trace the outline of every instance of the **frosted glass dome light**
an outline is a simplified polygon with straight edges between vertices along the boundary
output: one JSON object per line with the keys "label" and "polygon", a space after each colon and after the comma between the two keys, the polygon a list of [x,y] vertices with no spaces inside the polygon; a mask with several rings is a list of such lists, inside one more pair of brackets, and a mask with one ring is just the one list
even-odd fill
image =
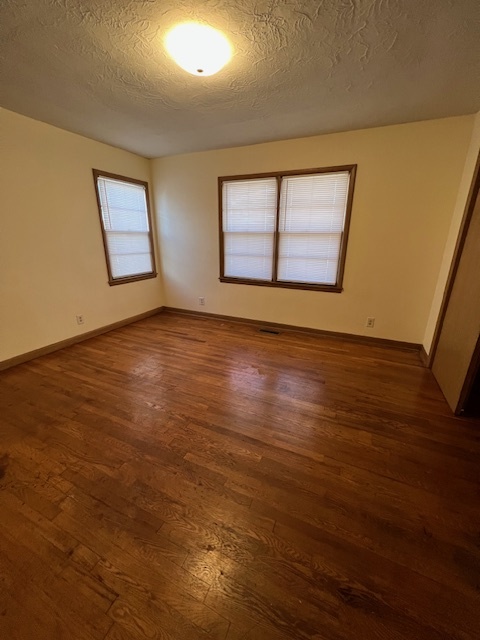
{"label": "frosted glass dome light", "polygon": [[184,23],[176,26],[167,33],[165,40],[165,45],[169,54],[179,66],[191,74],[201,76],[209,76],[215,74],[230,61],[232,54],[231,46],[227,38],[219,31],[209,26],[196,23]]}

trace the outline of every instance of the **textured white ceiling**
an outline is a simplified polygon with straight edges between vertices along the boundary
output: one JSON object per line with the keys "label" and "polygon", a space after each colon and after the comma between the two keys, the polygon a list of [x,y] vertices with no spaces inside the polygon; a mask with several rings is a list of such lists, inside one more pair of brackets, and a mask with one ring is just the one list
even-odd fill
{"label": "textured white ceiling", "polygon": [[[150,157],[336,131],[346,130],[476,112],[480,107],[480,1],[474,0],[24,0],[0,0],[0,106]],[[217,75],[207,78],[191,76],[176,66],[163,50],[163,35],[174,23],[192,20],[208,23],[229,35],[235,51],[233,61]]]}

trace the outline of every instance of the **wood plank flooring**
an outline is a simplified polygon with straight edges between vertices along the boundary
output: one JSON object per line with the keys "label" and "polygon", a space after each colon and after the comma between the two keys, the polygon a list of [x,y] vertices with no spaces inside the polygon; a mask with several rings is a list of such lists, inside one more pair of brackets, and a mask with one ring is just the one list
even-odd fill
{"label": "wood plank flooring", "polygon": [[480,632],[480,422],[453,418],[430,372],[421,366],[417,354],[292,333],[268,334],[248,325],[164,313],[0,373],[0,638],[11,640],[208,640],[478,640]]}

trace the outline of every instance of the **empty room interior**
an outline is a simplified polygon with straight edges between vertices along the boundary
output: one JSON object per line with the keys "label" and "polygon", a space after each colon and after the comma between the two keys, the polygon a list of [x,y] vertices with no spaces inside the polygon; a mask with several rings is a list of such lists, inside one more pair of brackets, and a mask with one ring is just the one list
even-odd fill
{"label": "empty room interior", "polygon": [[379,0],[2,0],[0,16],[0,640],[479,640],[480,630],[480,6],[476,0],[386,2]]}

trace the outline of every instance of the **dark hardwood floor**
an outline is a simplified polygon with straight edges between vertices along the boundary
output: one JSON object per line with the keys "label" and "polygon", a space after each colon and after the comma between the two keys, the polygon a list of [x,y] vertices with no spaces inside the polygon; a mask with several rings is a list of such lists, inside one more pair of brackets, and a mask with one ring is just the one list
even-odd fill
{"label": "dark hardwood floor", "polygon": [[421,366],[417,354],[292,333],[266,334],[248,325],[164,313],[0,373],[0,638],[7,640],[125,640],[158,638],[162,640],[479,640],[480,630],[480,422],[453,418],[430,372]]}

